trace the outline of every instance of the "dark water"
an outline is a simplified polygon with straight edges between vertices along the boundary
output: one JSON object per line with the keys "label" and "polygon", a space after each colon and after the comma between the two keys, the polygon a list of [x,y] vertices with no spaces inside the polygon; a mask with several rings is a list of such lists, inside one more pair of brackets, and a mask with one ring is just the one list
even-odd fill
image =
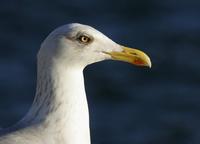
{"label": "dark water", "polygon": [[116,1],[96,0],[97,1],[82,0],[59,0],[55,1],[51,0],[36,1],[24,0],[1,0],[0,3],[0,112],[0,125],[5,127],[10,125],[17,121],[27,112],[34,97],[36,77],[36,54],[42,41],[50,31],[59,26],[67,23],[76,22],[87,24],[96,28],[117,42],[121,44],[133,47],[137,47],[149,54],[153,63],[152,69],[140,68],[124,63],[111,61],[103,62],[90,66],[85,69],[85,81],[90,108],[92,140],[92,144],[196,144],[200,143],[200,0],[184,0],[180,1],[170,0],[161,1],[157,0],[130,0]]}

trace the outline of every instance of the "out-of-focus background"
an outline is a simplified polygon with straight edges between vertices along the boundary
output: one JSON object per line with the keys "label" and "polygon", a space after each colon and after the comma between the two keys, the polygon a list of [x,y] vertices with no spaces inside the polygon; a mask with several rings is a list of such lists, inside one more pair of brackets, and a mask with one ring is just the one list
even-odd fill
{"label": "out-of-focus background", "polygon": [[30,0],[1,0],[0,3],[0,126],[5,127],[10,126],[23,117],[30,107],[34,97],[36,78],[36,55],[42,41],[52,30],[59,26],[67,23],[76,22],[91,25],[102,32],[115,41],[126,46],[135,47],[145,51],[151,57],[153,65],[151,69],[136,67],[126,63],[110,61],[103,62],[88,66],[85,70],[85,83],[89,102],[91,121],[92,144],[200,144],[200,0],[183,0],[179,1],[173,0],[109,0],[98,0],[94,1],[90,0],[59,0],[55,1],[51,0],[36,1]]}

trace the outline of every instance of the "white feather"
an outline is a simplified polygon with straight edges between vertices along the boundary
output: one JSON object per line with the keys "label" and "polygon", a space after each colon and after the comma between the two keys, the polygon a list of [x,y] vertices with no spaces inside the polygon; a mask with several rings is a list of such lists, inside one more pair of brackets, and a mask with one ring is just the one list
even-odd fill
{"label": "white feather", "polygon": [[[101,52],[104,51],[121,51],[120,46],[95,29],[89,26],[78,24],[70,24],[60,27],[51,33],[42,44],[41,48],[38,54],[37,86],[36,95],[32,106],[28,114],[12,129],[11,127],[12,132],[5,134],[0,137],[0,144],[90,144],[90,140],[89,117],[88,108],[84,85],[83,70],[86,65],[106,59],[110,59],[110,56]],[[78,42],[75,37],[76,37],[77,33],[86,33],[93,38],[93,42],[91,44],[85,45]]]}

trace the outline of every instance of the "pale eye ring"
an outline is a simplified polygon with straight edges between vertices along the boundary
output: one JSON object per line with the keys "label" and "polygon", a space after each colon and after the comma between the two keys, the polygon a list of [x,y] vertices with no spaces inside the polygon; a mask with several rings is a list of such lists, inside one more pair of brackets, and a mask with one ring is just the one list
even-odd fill
{"label": "pale eye ring", "polygon": [[88,44],[91,40],[88,36],[84,35],[80,35],[78,38],[79,42],[86,44]]}

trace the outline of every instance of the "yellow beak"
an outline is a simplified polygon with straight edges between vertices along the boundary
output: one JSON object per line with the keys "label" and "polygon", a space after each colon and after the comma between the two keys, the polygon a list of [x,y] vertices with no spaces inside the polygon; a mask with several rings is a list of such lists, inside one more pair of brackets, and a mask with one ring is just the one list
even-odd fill
{"label": "yellow beak", "polygon": [[105,53],[110,55],[111,56],[113,60],[117,60],[126,62],[139,66],[146,66],[151,68],[151,61],[149,57],[143,52],[139,50],[135,49],[122,46],[121,46],[123,50],[120,52],[112,51],[114,52],[105,52]]}

